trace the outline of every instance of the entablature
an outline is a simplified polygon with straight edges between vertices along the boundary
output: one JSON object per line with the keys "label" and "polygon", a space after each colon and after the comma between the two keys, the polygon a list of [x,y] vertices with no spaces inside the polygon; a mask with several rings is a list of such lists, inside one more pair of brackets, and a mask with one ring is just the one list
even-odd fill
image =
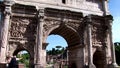
{"label": "entablature", "polygon": [[64,0],[66,1],[62,0],[36,0],[38,1],[34,0],[15,0],[15,3],[27,5],[31,5],[37,7],[38,9],[42,7],[47,8],[52,8],[57,9],[68,10],[78,12],[82,12],[86,14],[92,14],[99,15],[103,15],[104,11],[103,5],[102,1],[98,0],[96,2],[83,0]]}

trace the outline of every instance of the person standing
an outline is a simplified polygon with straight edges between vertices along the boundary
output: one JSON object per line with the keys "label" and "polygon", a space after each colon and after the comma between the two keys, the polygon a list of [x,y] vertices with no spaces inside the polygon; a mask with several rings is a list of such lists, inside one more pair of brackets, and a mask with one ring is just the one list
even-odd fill
{"label": "person standing", "polygon": [[16,59],[16,56],[13,56],[9,64],[8,68],[18,68],[18,63]]}

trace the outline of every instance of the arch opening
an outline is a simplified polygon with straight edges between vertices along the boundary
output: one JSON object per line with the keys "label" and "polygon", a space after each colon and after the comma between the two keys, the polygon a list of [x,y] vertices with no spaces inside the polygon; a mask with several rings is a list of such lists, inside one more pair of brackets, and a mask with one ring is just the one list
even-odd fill
{"label": "arch opening", "polygon": [[106,57],[103,51],[98,51],[98,50],[94,53],[93,58],[93,62],[96,67],[97,68],[106,68],[106,64],[105,66],[106,61]]}
{"label": "arch opening", "polygon": [[31,58],[30,53],[26,50],[22,49],[20,50],[16,50],[14,51],[13,56],[16,56],[16,59],[18,63],[18,67],[20,67],[31,68],[30,65],[31,65],[30,58]]}
{"label": "arch opening", "polygon": [[[53,66],[57,65],[58,63],[59,68],[61,64],[64,64],[64,67],[68,67],[68,60],[67,51],[67,47],[68,45],[66,41],[62,36],[58,35],[50,35],[49,37],[48,35],[47,41],[49,44],[47,48],[47,56],[46,60],[47,58],[47,63],[48,65],[53,64]],[[59,62],[60,61],[62,62]]]}
{"label": "arch opening", "polygon": [[48,31],[48,33],[49,31],[48,36],[51,35],[58,35],[64,38],[66,41],[68,45],[68,46],[72,46],[79,45],[81,42],[79,33],[74,29],[71,27],[64,25],[60,25],[59,27],[55,27],[54,29],[54,27]]}
{"label": "arch opening", "polygon": [[[47,37],[52,36],[58,36],[62,37],[67,44],[67,49],[65,45],[64,47],[64,44],[55,44],[58,45],[62,45],[64,48],[64,52],[66,52],[61,54],[64,54],[66,57],[64,60],[62,59],[63,60],[59,59],[61,57],[58,57],[60,54],[57,55],[57,59],[56,57],[53,57],[53,61],[56,61],[54,60],[58,59],[58,61],[64,61],[65,62],[66,61],[65,65],[66,64],[65,66],[67,67],[70,68],[73,66],[73,62],[75,66],[76,64],[76,67],[80,66],[76,63],[78,63],[78,56],[71,56],[71,54],[76,55],[77,55],[78,52],[80,52],[79,50],[74,48],[75,47],[80,45],[80,37],[76,30],[75,30],[70,27],[63,25],[64,26],[60,26],[56,28],[55,28],[52,30],[51,31],[48,35],[50,35]],[[55,39],[57,41],[58,41],[60,40],[56,38],[52,38]],[[64,66],[64,65],[59,64],[61,65],[59,66]],[[55,40],[51,40],[52,42]],[[82,48],[81,50],[81,54],[82,52]],[[61,56],[63,59],[63,55]],[[53,49],[54,51],[56,50],[54,49]],[[56,43],[55,41],[54,43]]]}

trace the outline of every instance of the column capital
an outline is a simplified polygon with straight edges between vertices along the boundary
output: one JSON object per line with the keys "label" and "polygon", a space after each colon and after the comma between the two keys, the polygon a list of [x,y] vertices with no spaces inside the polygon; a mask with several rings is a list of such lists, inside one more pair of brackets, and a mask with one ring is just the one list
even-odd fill
{"label": "column capital", "polygon": [[91,25],[92,23],[92,15],[89,15],[85,16],[85,21],[88,26],[88,24]]}
{"label": "column capital", "polygon": [[11,6],[16,3],[12,0],[4,0],[5,7],[6,6]]}
{"label": "column capital", "polygon": [[106,20],[110,20],[113,21],[113,16],[111,15],[107,15],[105,16],[104,16]]}
{"label": "column capital", "polygon": [[44,14],[45,16],[44,11],[45,11],[44,8],[40,8],[42,9],[38,9],[37,18],[40,19],[41,22],[44,18]]}
{"label": "column capital", "polygon": [[4,14],[7,15],[11,15],[11,7],[5,7]]}
{"label": "column capital", "polygon": [[45,43],[44,41],[43,46],[43,47],[41,48],[46,49],[46,47],[47,47],[49,43]]}
{"label": "column capital", "polygon": [[106,15],[105,18],[105,22],[106,26],[108,26],[109,30],[112,26],[113,20],[113,16],[111,15]]}
{"label": "column capital", "polygon": [[6,14],[11,15],[11,7],[15,2],[11,0],[4,0],[5,9],[4,12],[5,16]]}

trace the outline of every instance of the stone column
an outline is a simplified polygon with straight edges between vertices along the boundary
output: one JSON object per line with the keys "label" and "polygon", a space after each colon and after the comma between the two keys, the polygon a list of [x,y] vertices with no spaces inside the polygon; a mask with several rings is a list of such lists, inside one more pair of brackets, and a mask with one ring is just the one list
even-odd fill
{"label": "stone column", "polygon": [[37,40],[36,47],[35,53],[36,51],[36,58],[35,63],[36,61],[35,68],[44,68],[43,64],[41,63],[43,62],[42,59],[42,44],[43,32],[43,28],[44,14],[44,9],[39,9],[38,14],[38,19],[37,32],[37,38],[36,36]]}
{"label": "stone column", "polygon": [[8,35],[10,22],[11,6],[12,5],[10,1],[5,1],[4,4],[5,4],[4,17],[4,22],[2,24],[1,33],[0,46],[1,46],[0,53],[0,63],[5,63],[6,61],[7,48],[8,42]]}
{"label": "stone column", "polygon": [[96,68],[94,64],[93,63],[93,57],[92,44],[92,40],[91,27],[92,22],[91,17],[91,15],[88,15],[87,18],[87,23],[86,21],[87,25],[87,33],[88,41],[87,39],[88,51],[88,68]]}
{"label": "stone column", "polygon": [[113,17],[111,15],[107,15],[109,16],[106,16],[106,21],[108,28],[108,32],[109,36],[108,34],[108,40],[111,41],[107,43],[110,43],[111,53],[112,59],[112,63],[111,66],[110,64],[111,68],[119,68],[116,62],[115,51],[115,49],[112,39],[113,41],[112,36],[112,27]]}

